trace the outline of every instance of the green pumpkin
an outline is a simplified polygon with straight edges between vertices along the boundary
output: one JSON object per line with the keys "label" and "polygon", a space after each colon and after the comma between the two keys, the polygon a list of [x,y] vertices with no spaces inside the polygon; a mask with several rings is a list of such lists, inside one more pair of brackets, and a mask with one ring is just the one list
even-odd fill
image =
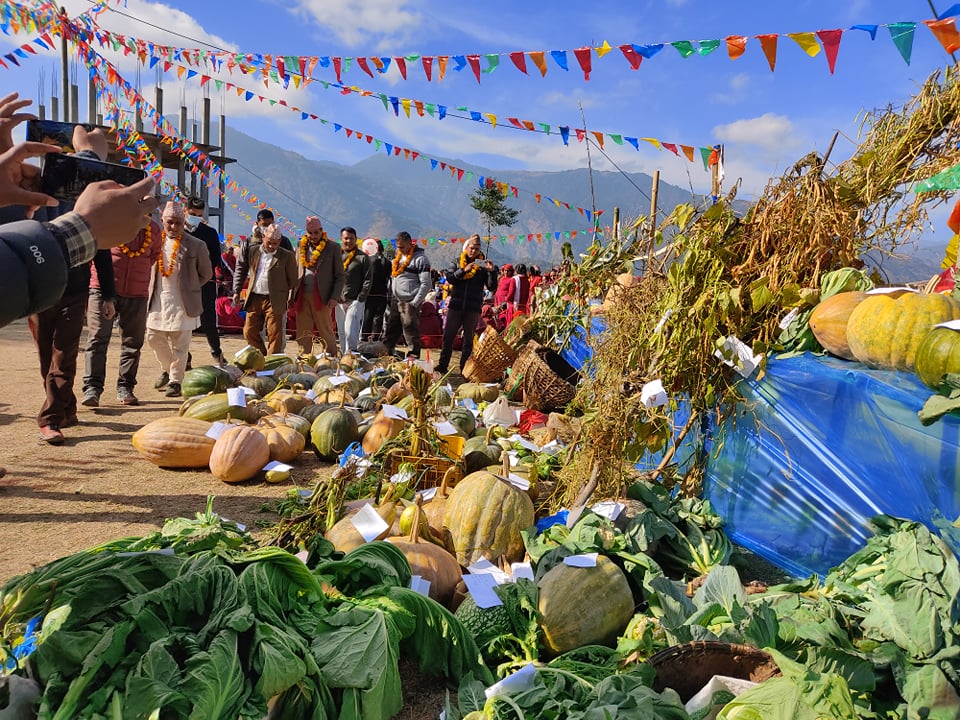
{"label": "green pumpkin", "polygon": [[486,434],[471,438],[465,442],[462,455],[466,471],[469,474],[500,463],[502,448],[495,442],[489,439]]}
{"label": "green pumpkin", "polygon": [[263,354],[257,349],[248,345],[235,356],[234,364],[242,370],[258,372],[264,370],[265,364],[265,359]]}
{"label": "green pumpkin", "polygon": [[318,378],[314,373],[306,372],[300,372],[287,375],[283,380],[284,380],[290,388],[299,385],[306,389],[311,389],[318,379]]}
{"label": "green pumpkin", "polygon": [[372,376],[369,382],[369,387],[374,388],[387,389],[398,382],[400,380],[396,375],[388,373],[379,373]]}
{"label": "green pumpkin", "polygon": [[464,383],[457,388],[455,395],[456,399],[470,399],[476,402],[491,402],[495,400],[499,397],[500,391],[498,387],[494,386],[488,386],[476,383]]}
{"label": "green pumpkin", "polygon": [[312,385],[313,389],[318,395],[324,391],[344,388],[351,396],[355,396],[366,387],[366,383],[360,378],[353,375],[346,375],[340,374],[339,377],[345,377],[347,381],[339,380],[339,385],[331,382],[332,378],[336,376],[332,373],[317,378]]}
{"label": "green pumpkin", "polygon": [[379,398],[369,395],[365,395],[360,397],[355,398],[353,405],[355,407],[362,412],[369,412],[375,410],[379,401]]}
{"label": "green pumpkin", "polygon": [[310,440],[311,426],[311,421],[298,414],[289,413],[284,415],[272,415],[270,419],[276,423],[286,425],[293,428],[305,437],[306,440]]}
{"label": "green pumpkin", "polygon": [[266,376],[250,375],[246,375],[240,380],[240,384],[253,390],[257,393],[257,396],[262,398],[274,390],[278,384],[272,377]]}
{"label": "green pumpkin", "polygon": [[217,366],[198,366],[186,372],[181,383],[181,392],[184,398],[213,393],[223,392],[232,385],[230,376]]}
{"label": "green pumpkin", "polygon": [[946,328],[933,328],[922,339],[916,353],[915,360],[915,371],[922,382],[930,388],[938,389],[943,380],[944,375],[949,373],[953,374],[960,373],[960,332]]}
{"label": "green pumpkin", "polygon": [[353,442],[358,439],[358,423],[355,413],[346,408],[332,408],[321,413],[313,422],[311,428],[311,439],[315,452],[320,459],[332,462]]}
{"label": "green pumpkin", "polygon": [[263,370],[274,370],[281,366],[293,363],[295,361],[288,356],[281,354],[273,354],[265,357],[264,366]]}
{"label": "green pumpkin", "polygon": [[471,411],[463,407],[456,407],[447,413],[447,419],[463,433],[465,437],[469,438],[477,431],[477,422],[476,418]]}
{"label": "green pumpkin", "polygon": [[224,420],[229,416],[231,419],[246,422],[255,422],[260,416],[259,410],[253,406],[240,407],[229,405],[227,393],[217,393],[201,397],[197,401],[192,403],[182,412],[182,416],[212,422]]}

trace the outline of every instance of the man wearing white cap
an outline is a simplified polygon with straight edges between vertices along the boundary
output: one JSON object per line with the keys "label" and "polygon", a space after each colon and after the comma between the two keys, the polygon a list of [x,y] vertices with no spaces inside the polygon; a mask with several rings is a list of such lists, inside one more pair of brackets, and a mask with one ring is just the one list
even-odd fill
{"label": "man wearing white cap", "polygon": [[192,331],[198,327],[202,308],[202,287],[213,275],[209,252],[203,242],[184,231],[185,210],[178,202],[167,202],[162,213],[161,251],[152,273],[149,291],[146,342],[154,352],[161,367],[161,374],[154,386],[159,390],[167,386],[166,397],[180,397],[181,385],[187,363]]}

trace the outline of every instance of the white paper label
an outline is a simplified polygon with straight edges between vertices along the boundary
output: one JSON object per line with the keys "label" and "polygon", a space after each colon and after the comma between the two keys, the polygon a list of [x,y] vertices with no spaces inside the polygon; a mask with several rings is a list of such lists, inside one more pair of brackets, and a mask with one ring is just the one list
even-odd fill
{"label": "white paper label", "polygon": [[511,574],[514,580],[522,578],[534,581],[534,575],[531,564],[528,562],[516,562],[511,564]]}
{"label": "white paper label", "polygon": [[315,400],[317,396],[315,391],[312,388],[305,393],[305,397],[311,400]]}
{"label": "white paper label", "polygon": [[514,694],[528,691],[534,687],[536,670],[534,665],[530,663],[517,671],[491,686],[485,689],[485,695],[487,699],[502,694]]}
{"label": "white paper label", "polygon": [[392,419],[398,419],[405,420],[409,418],[406,411],[401,408],[391,405],[383,405],[381,409],[385,417]]}
{"label": "white paper label", "polygon": [[231,427],[229,424],[222,422],[214,422],[205,434],[206,436],[216,440],[222,435],[224,431]]}
{"label": "white paper label", "polygon": [[496,584],[502,584],[510,582],[510,576],[498,567],[490,562],[487,558],[482,557],[467,568],[469,574],[478,575],[488,575],[494,578]]}
{"label": "white paper label", "polygon": [[242,385],[239,389],[247,396],[256,396],[257,392],[253,389]]}
{"label": "white paper label", "polygon": [[646,383],[641,390],[641,401],[645,407],[649,408],[658,407],[667,404],[668,398],[660,379],[656,379]]}
{"label": "white paper label", "polygon": [[335,375],[333,376],[329,376],[327,377],[329,384],[335,387],[342,385],[351,383],[351,378],[347,375]]}
{"label": "white paper label", "polygon": [[589,553],[570,556],[564,558],[564,564],[571,567],[586,568],[596,567],[598,557],[598,553],[594,552],[595,553]]}
{"label": "white paper label", "polygon": [[258,371],[256,372],[256,376],[261,377],[271,377],[275,374],[273,370],[264,370],[262,371]]}
{"label": "white paper label", "polygon": [[253,349],[251,345],[248,344],[235,353],[234,357],[235,359],[239,359],[241,355],[248,351],[248,350]]}
{"label": "white paper label", "polygon": [[398,472],[393,475],[389,478],[389,482],[394,484],[403,483],[410,483],[416,478],[416,472],[412,470],[406,469],[404,471]]}
{"label": "white paper label", "polygon": [[313,490],[303,489],[298,489],[298,493],[301,498],[306,499],[310,498],[313,494]]}
{"label": "white paper label", "polygon": [[946,328],[951,330],[960,331],[960,320],[951,320],[935,325],[934,327],[942,328]]}
{"label": "white paper label", "polygon": [[533,452],[539,452],[540,447],[531,441],[516,433],[507,438],[510,442],[519,444],[522,447]]}
{"label": "white paper label", "polygon": [[502,601],[496,594],[493,589],[497,584],[496,579],[491,574],[468,574],[463,576],[464,581],[477,606],[483,609],[503,605]]}
{"label": "white paper label", "polygon": [[462,406],[475,413],[478,411],[477,406],[474,400],[470,398],[465,398],[460,401],[460,403]]}
{"label": "white paper label", "polygon": [[263,467],[263,471],[277,470],[282,472],[285,471],[292,471],[293,466],[276,461],[272,461]]}
{"label": "white paper label", "polygon": [[912,288],[901,286],[899,287],[891,287],[875,288],[866,292],[866,294],[871,295],[888,294],[899,291],[903,293],[903,291],[916,293],[918,291]]}
{"label": "white paper label", "polygon": [[423,500],[423,502],[428,502],[434,498],[438,489],[437,487],[433,487],[424,490],[419,493]]}
{"label": "white paper label", "polygon": [[738,373],[745,378],[749,377],[759,365],[762,359],[762,355],[755,355],[750,347],[734,336],[729,336],[724,340],[723,351],[717,350],[714,355],[723,363],[733,368]]}
{"label": "white paper label", "polygon": [[426,597],[429,597],[429,593],[431,582],[423,578],[419,575],[412,575],[411,578],[410,589]]}
{"label": "white paper label", "polygon": [[296,554],[295,557],[300,560],[305,564],[309,555],[308,551],[304,550]]}
{"label": "white paper label", "polygon": [[246,408],[246,393],[244,393],[243,388],[227,388],[228,404],[231,406]]}
{"label": "white paper label", "polygon": [[528,479],[513,473],[511,473],[505,478],[498,476],[502,479],[518,490],[524,492],[528,491],[530,487],[530,483]]}
{"label": "white paper label", "polygon": [[593,512],[614,522],[625,509],[626,506],[616,501],[611,500],[596,503],[590,508]]}
{"label": "white paper label", "polygon": [[458,429],[453,424],[448,421],[434,423],[434,427],[438,435],[445,436],[458,435]]}
{"label": "white paper label", "polygon": [[351,523],[366,542],[371,542],[375,540],[389,529],[389,526],[376,511],[373,506],[368,504],[363,506],[351,519]]}
{"label": "white paper label", "polygon": [[789,327],[794,320],[799,314],[799,308],[794,308],[789,312],[780,320],[779,325],[780,329],[785,330]]}

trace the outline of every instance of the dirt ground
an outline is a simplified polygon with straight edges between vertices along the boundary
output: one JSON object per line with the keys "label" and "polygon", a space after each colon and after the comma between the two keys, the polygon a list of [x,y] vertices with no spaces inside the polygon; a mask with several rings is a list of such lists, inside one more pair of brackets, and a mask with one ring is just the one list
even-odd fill
{"label": "dirt ground", "polygon": [[[290,482],[275,485],[254,481],[231,485],[216,480],[208,472],[163,470],[138,457],[131,444],[131,434],[149,421],[176,413],[180,402],[152,389],[160,369],[152,353],[144,348],[136,391],[142,405],[124,408],[115,401],[119,339],[114,337],[109,351],[106,386],[99,409],[79,408],[80,426],[65,429],[66,443],[51,447],[37,438],[36,414],[44,398],[35,348],[25,321],[20,321],[0,330],[0,467],[6,468],[6,476],[0,479],[0,583],[33,567],[114,538],[146,534],[160,527],[166,517],[191,516],[204,508],[207,495],[216,495],[214,508],[220,514],[254,529],[256,521],[275,517],[259,512],[262,505],[280,498],[294,483],[307,487],[316,471],[331,467],[305,452],[298,461]],[[210,357],[205,339],[194,334],[192,352],[199,365]],[[229,357],[246,344],[237,334],[222,337],[224,353]],[[79,399],[82,382],[83,359],[81,352],[76,390]]]}

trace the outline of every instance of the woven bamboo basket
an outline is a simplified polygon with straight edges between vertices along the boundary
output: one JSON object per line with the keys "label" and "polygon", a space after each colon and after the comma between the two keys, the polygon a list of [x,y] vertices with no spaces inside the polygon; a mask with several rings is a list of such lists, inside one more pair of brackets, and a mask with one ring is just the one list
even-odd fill
{"label": "woven bamboo basket", "polygon": [[511,371],[513,382],[522,381],[524,404],[529,408],[543,412],[562,410],[574,398],[580,377],[578,371],[570,365],[556,352],[530,340],[521,352]]}
{"label": "woven bamboo basket", "polygon": [[405,454],[399,451],[389,452],[385,457],[383,465],[385,478],[391,477],[398,472],[401,464],[406,463],[412,464],[421,478],[416,488],[422,489],[440,486],[444,476],[449,470],[453,469],[451,476],[448,481],[448,486],[453,487],[463,476],[462,464],[446,458],[431,456],[417,456]]}
{"label": "woven bamboo basket", "polygon": [[496,382],[502,379],[505,372],[517,359],[517,351],[507,343],[494,328],[488,325],[480,335],[476,338],[471,355],[467,360],[464,366],[463,375],[468,381],[477,383]]}
{"label": "woven bamboo basket", "polygon": [[658,693],[669,687],[675,690],[683,702],[690,701],[716,674],[760,683],[781,673],[771,655],[753,646],[712,641],[696,641],[666,648],[646,660],[657,672],[653,687]]}

